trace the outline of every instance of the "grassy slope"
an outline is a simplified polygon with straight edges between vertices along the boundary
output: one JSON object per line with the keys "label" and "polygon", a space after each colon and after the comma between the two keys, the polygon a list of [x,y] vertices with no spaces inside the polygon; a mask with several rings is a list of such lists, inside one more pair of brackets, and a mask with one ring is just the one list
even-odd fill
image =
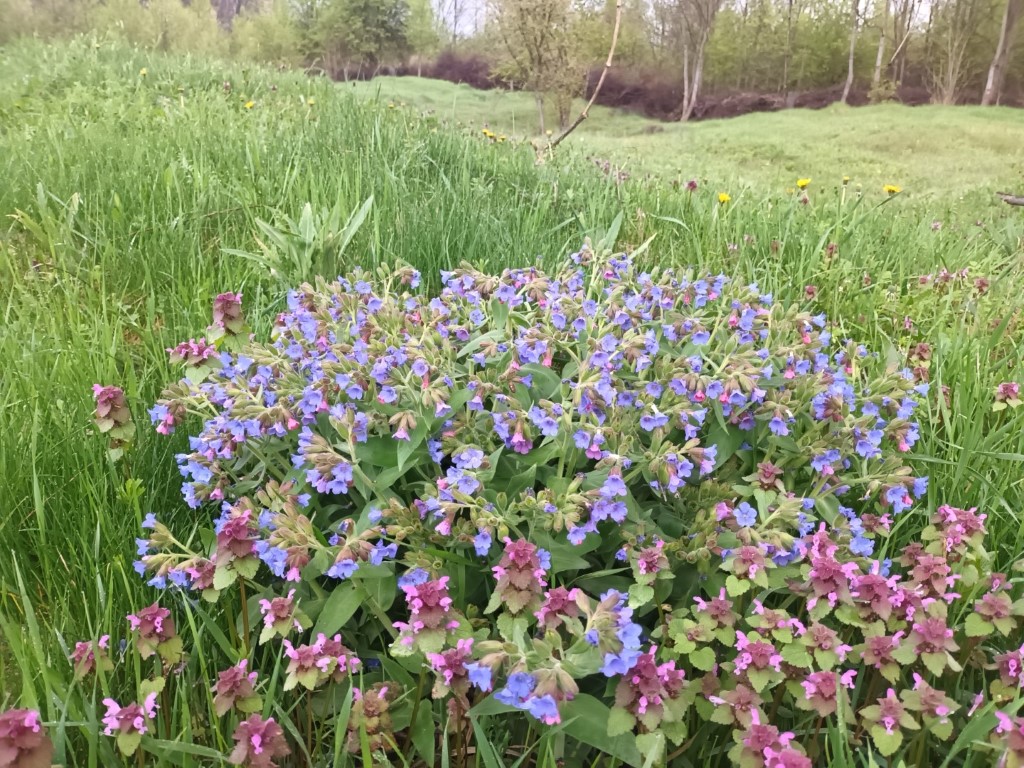
{"label": "grassy slope", "polygon": [[[163,348],[203,332],[213,294],[240,289],[261,334],[279,301],[282,287],[263,269],[222,249],[253,249],[257,218],[297,217],[303,206],[354,208],[372,194],[375,206],[347,255],[326,259],[319,269],[327,273],[404,258],[432,277],[440,267],[467,259],[491,270],[542,258],[549,263],[624,212],[621,243],[636,244],[655,234],[648,264],[685,264],[757,280],[785,301],[803,300],[805,284],[820,286],[814,310],[829,312],[840,336],[856,338],[896,360],[918,340],[933,344],[932,381],[950,387],[951,408],[930,400],[916,460],[920,472],[932,475],[930,500],[989,510],[1001,559],[1021,554],[1024,538],[1016,513],[1024,502],[1024,479],[1013,469],[1024,452],[1024,412],[993,417],[990,407],[993,384],[1013,376],[1020,357],[1021,329],[990,329],[1016,302],[1022,288],[1022,223],[1017,212],[983,201],[887,199],[868,185],[859,204],[820,187],[807,207],[780,193],[778,180],[766,172],[728,207],[716,204],[713,185],[691,196],[666,184],[611,183],[593,169],[559,157],[537,168],[529,149],[472,141],[403,110],[379,109],[340,95],[332,85],[297,76],[76,43],[59,49],[30,44],[0,51],[0,390],[0,692],[22,691],[22,703],[43,705],[45,719],[60,717],[68,671],[54,629],[69,642],[110,630],[122,637],[126,610],[154,599],[131,571],[138,520],[150,509],[187,531],[190,513],[179,500],[172,454],[184,445],[186,429],[170,440],[153,435],[144,412],[173,375]],[[101,438],[91,433],[91,384],[96,381],[125,385],[140,431],[127,465],[109,465]],[[907,291],[917,274],[967,266],[993,283],[981,302]],[[993,110],[971,120],[998,126],[1017,115]],[[948,213],[957,220],[934,232],[930,222]],[[979,166],[996,153],[980,149],[971,164]],[[747,121],[795,119],[794,115],[754,116]],[[826,259],[827,243],[839,243],[838,258]],[[924,112],[893,111],[912,120]],[[584,131],[601,129],[599,114]],[[36,605],[38,633],[28,610]]]}
{"label": "grassy slope", "polygon": [[[891,104],[858,108],[834,106],[819,111],[792,110],[680,125],[659,122],[600,106],[570,140],[580,151],[623,165],[631,171],[681,179],[702,178],[719,187],[751,186],[757,189],[792,187],[796,178],[811,176],[821,184],[835,183],[845,174],[866,188],[878,189],[884,184],[898,184],[913,196],[929,196],[946,203],[973,192],[985,199],[995,189],[1024,188],[1024,109],[926,106],[913,107]],[[343,86],[355,92],[408,107],[474,128],[485,126],[517,137],[536,133],[536,112],[532,97],[524,93],[479,91],[460,85],[426,79],[389,77]]]}

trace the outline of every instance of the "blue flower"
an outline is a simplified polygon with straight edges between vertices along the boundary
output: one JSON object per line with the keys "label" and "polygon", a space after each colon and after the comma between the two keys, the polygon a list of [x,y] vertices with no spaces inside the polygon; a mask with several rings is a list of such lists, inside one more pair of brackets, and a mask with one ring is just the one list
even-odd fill
{"label": "blue flower", "polygon": [[549,694],[532,698],[527,700],[525,706],[530,715],[536,719],[549,725],[560,722],[560,717],[556,700]]}
{"label": "blue flower", "polygon": [[145,517],[141,525],[142,529],[154,529],[157,521],[154,513],[148,513]]}
{"label": "blue flower", "polygon": [[624,675],[635,666],[642,654],[640,650],[624,648],[620,653],[609,653],[605,655],[601,671],[606,677],[612,677],[618,675]]}
{"label": "blue flower", "polygon": [[495,699],[509,706],[522,707],[525,701],[536,686],[536,678],[531,674],[524,672],[514,672],[509,677],[504,688],[493,695]]}
{"label": "blue flower", "polygon": [[343,560],[334,564],[326,573],[327,576],[342,580],[350,578],[359,568],[359,564],[354,560]]}
{"label": "blue flower", "polygon": [[476,687],[483,691],[490,691],[492,687],[492,671],[489,667],[473,662],[465,665],[468,675],[469,682]]}
{"label": "blue flower", "polygon": [[392,559],[396,557],[398,546],[396,542],[386,545],[381,542],[377,542],[373,547],[370,554],[369,560],[372,565],[378,566],[382,564],[385,559]]}
{"label": "blue flower", "polygon": [[474,538],[473,541],[475,549],[477,555],[483,557],[488,554],[493,542],[491,535],[487,530],[481,529]]}
{"label": "blue flower", "polygon": [[420,585],[430,580],[428,572],[420,568],[415,568],[402,575],[398,580],[398,585],[400,588],[416,586]]}
{"label": "blue flower", "polygon": [[751,527],[756,524],[758,516],[757,510],[743,500],[736,508],[734,512],[734,516],[738,524],[743,527]]}

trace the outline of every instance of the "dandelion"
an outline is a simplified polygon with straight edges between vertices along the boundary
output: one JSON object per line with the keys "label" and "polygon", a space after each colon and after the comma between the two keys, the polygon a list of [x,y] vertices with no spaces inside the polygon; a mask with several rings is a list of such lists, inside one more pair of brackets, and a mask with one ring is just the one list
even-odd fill
{"label": "dandelion", "polygon": [[887,184],[883,186],[883,191],[887,194],[891,196],[898,194],[902,191],[901,187],[891,184]]}
{"label": "dandelion", "polygon": [[723,205],[728,203],[731,201],[731,197],[728,193],[724,192],[719,192],[717,196],[718,202]]}
{"label": "dandelion", "polygon": [[805,190],[810,184],[812,180],[811,178],[799,178],[796,182],[797,188],[801,190]]}
{"label": "dandelion", "polygon": [[245,102],[244,107],[246,110],[250,110],[254,108],[256,102],[252,100],[248,100],[250,101]]}
{"label": "dandelion", "polygon": [[148,70],[146,67],[142,67],[139,71],[139,76],[143,78],[145,78],[148,74]]}

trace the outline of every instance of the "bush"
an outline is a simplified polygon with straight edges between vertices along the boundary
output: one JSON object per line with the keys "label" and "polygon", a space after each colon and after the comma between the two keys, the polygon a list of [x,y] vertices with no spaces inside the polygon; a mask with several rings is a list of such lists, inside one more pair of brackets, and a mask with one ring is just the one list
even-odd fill
{"label": "bush", "polygon": [[[928,486],[903,461],[919,435],[912,415],[925,388],[910,371],[877,366],[863,346],[833,339],[826,320],[721,276],[696,277],[669,270],[641,273],[630,257],[599,254],[586,247],[555,277],[530,268],[490,276],[466,267],[442,275],[444,289],[433,299],[416,290],[421,276],[408,266],[307,285],[290,295],[269,343],[250,342],[238,294],[218,296],[209,337],[170,350],[187,371],[150,412],[160,432],[171,432],[194,414],[205,421],[179,462],[189,507],[220,506],[214,525],[175,533],[150,515],[137,566],[164,600],[129,617],[138,656],[159,659],[160,674],[143,682],[135,705],[106,700],[108,732],[128,754],[159,724],[156,708],[183,669],[218,668],[212,717],[235,735],[232,764],[265,766],[290,750],[315,762],[342,748],[380,765],[411,751],[433,765],[438,733],[461,765],[471,752],[496,757],[525,743],[575,764],[601,750],[631,765],[665,764],[684,752],[688,764],[762,766],[852,765],[852,749],[903,756],[917,766],[967,748],[950,737],[970,725],[977,738],[997,725],[979,764],[1021,760],[1022,721],[1012,715],[1022,678],[1021,615],[1013,581],[991,572],[983,538],[986,514],[943,506],[929,513],[916,507]],[[107,672],[109,637],[75,648],[78,676]],[[201,645],[185,648],[177,629],[200,622]],[[902,549],[893,534],[909,524],[924,530]],[[195,717],[208,697],[177,688]],[[523,716],[480,723],[491,715],[520,711]],[[269,713],[294,719],[284,730]]]}

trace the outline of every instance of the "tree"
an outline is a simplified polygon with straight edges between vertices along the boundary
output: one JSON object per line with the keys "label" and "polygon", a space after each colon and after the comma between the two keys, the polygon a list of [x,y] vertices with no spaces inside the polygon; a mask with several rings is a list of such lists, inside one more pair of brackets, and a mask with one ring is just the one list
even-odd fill
{"label": "tree", "polygon": [[859,21],[859,0],[851,0],[851,7],[852,11],[851,15],[850,42],[848,60],[847,76],[841,100],[844,104],[848,102],[849,96],[854,82],[856,45],[858,33]]}
{"label": "tree", "polygon": [[722,5],[722,0],[660,0],[657,4],[656,13],[665,15],[671,28],[677,51],[682,60],[683,98],[679,108],[679,121],[686,121],[692,116],[702,85],[706,50],[714,27],[715,19]]}
{"label": "tree", "polygon": [[986,83],[981,102],[982,106],[987,106],[999,103],[1001,92],[1009,62],[1015,26],[1024,14],[1024,0],[1007,0],[994,57],[990,66]]}
{"label": "tree", "polygon": [[574,14],[571,0],[491,0],[493,19],[509,59],[503,70],[504,75],[522,84],[524,88],[533,91],[537,107],[540,132],[545,133],[545,97],[551,97],[555,102],[560,124],[563,128],[568,124],[572,98],[584,90],[586,67],[580,63],[574,35]]}
{"label": "tree", "polygon": [[406,35],[408,44],[416,58],[417,75],[422,75],[422,63],[424,59],[432,57],[438,53],[441,40],[438,27],[438,21],[434,13],[430,0],[409,0],[409,12]]}
{"label": "tree", "polygon": [[983,11],[980,0],[936,0],[933,8],[934,18],[933,33],[934,51],[928,65],[932,83],[932,98],[936,103],[955,104],[961,89],[969,74],[970,53],[977,34]]}
{"label": "tree", "polygon": [[407,0],[325,0],[321,3],[312,2],[304,6],[299,24],[305,28],[309,39],[307,45],[312,58],[321,60],[325,69],[332,73],[341,73],[346,80],[353,66],[359,71],[368,69],[374,73],[383,61],[404,58],[408,50],[407,31],[409,12]]}

